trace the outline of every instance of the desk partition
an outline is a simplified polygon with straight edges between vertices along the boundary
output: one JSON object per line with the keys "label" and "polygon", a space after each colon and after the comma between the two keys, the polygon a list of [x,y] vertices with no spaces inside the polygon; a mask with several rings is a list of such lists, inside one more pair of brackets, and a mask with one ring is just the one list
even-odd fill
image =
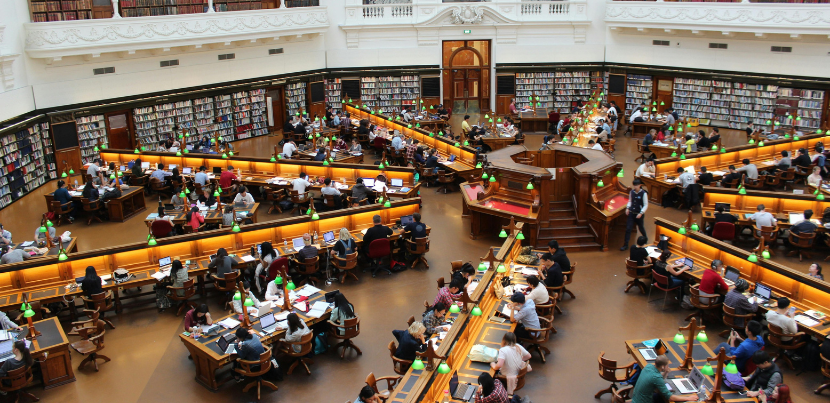
{"label": "desk partition", "polygon": [[[757,262],[748,261],[749,252],[696,231],[687,231],[686,235],[678,232],[680,225],[660,218],[655,219],[656,230],[654,239],[659,240],[661,236],[669,237],[669,250],[677,257],[691,257],[694,261],[694,270],[685,275],[698,283],[704,270],[708,269],[712,261],[716,259],[723,261],[724,265],[734,267],[740,271],[740,276],[753,285],[759,281],[773,289],[773,296],[787,296],[799,312],[812,309],[830,315],[830,283],[811,277],[805,273],[766,259],[759,257]],[[799,323],[800,329],[820,338],[830,334],[830,321],[825,321],[813,326],[806,326]]]}

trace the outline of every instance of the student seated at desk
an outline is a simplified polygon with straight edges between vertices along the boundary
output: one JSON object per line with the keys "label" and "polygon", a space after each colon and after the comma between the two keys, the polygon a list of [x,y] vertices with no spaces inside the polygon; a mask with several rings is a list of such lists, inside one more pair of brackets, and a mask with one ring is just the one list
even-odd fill
{"label": "student seated at desk", "polygon": [[694,152],[696,148],[696,144],[695,139],[691,136],[693,135],[686,135],[685,137],[685,141],[684,143],[686,147],[685,148],[686,153],[690,153]]}
{"label": "student seated at desk", "polygon": [[427,338],[439,332],[447,330],[450,326],[443,325],[448,307],[439,301],[431,307],[428,311],[423,314],[423,324],[426,328],[425,334]]}
{"label": "student seated at desk", "polygon": [[5,230],[2,224],[0,224],[0,245],[13,243],[12,242],[12,233],[9,231]]}
{"label": "student seated at desk", "polygon": [[683,288],[685,281],[680,278],[681,274],[689,270],[689,267],[680,262],[675,264],[667,262],[672,254],[670,251],[663,251],[661,254],[659,259],[654,261],[652,270],[658,274],[667,277],[668,281],[668,288],[672,288],[680,286],[680,296],[682,300]]}
{"label": "student seated at desk", "polygon": [[[236,349],[237,360],[250,361],[259,361],[260,357],[265,351],[265,350],[259,338],[254,336],[248,329],[240,327],[235,332],[238,342]],[[233,371],[234,379],[238,382],[244,381],[244,377],[235,371]],[[233,366],[235,368],[239,368],[240,364],[235,359]],[[258,365],[251,369],[259,369]]]}
{"label": "student seated at desk", "polygon": [[298,258],[297,260],[301,262],[305,259],[313,258],[318,255],[318,248],[312,245],[312,239],[310,233],[304,233],[302,237],[304,243],[304,247],[297,251]]}
{"label": "student seated at desk", "polygon": [[358,202],[363,199],[367,199],[367,203],[370,204],[374,203],[374,193],[370,191],[370,189],[366,187],[362,178],[356,178],[356,184],[352,188],[351,192],[352,198]]}
{"label": "student seated at desk", "polygon": [[709,173],[706,167],[704,166],[703,165],[700,169],[700,173],[697,177],[697,183],[700,183],[701,185],[710,186],[714,180],[712,173]]}
{"label": "student seated at desk", "polygon": [[[345,321],[357,317],[354,311],[354,307],[346,298],[344,294],[337,292],[334,297],[334,307],[332,310],[329,321],[330,321],[338,325],[343,325]],[[345,333],[343,329],[338,329],[338,332],[341,336]]]}
{"label": "student seated at desk", "polygon": [[49,238],[53,240],[55,244],[56,243],[61,241],[56,237],[56,231],[55,227],[47,227],[47,232],[44,233],[40,231],[41,226],[37,226],[35,232],[34,239],[36,243],[42,240],[45,241],[48,233]]}
{"label": "student seated at desk", "polygon": [[164,164],[159,163],[157,169],[152,172],[150,176],[152,178],[154,178],[160,181],[160,183],[168,185],[171,183],[169,177],[173,174],[164,171]]}
{"label": "student seated at desk", "polygon": [[308,175],[303,172],[300,172],[299,177],[292,181],[293,190],[297,192],[300,196],[302,198],[308,187],[313,186],[308,180]]}
{"label": "student seated at desk", "polygon": [[377,239],[387,238],[393,235],[394,233],[391,228],[382,224],[380,215],[373,215],[373,226],[368,229],[367,230],[363,237],[363,245],[364,253],[368,253],[368,249],[371,242]]}
{"label": "student seated at desk", "polygon": [[521,339],[525,339],[533,337],[527,328],[540,329],[540,322],[536,311],[535,304],[532,300],[525,298],[525,295],[520,292],[516,292],[510,297],[511,307],[510,321],[517,324],[514,332],[517,337]]}
{"label": "student seated at desk", "polygon": [[[356,242],[351,235],[348,229],[344,227],[339,231],[339,238],[334,245],[330,253],[332,256],[336,256],[342,259],[345,259],[347,255],[357,252],[357,246]],[[340,264],[344,265],[347,263],[344,261]]]}
{"label": "student seated at desk", "polygon": [[366,384],[361,390],[358,396],[354,403],[381,403],[380,395],[376,393],[372,387]]}
{"label": "student seated at desk", "polygon": [[429,152],[425,162],[424,163],[424,167],[427,169],[433,169],[433,174],[437,174],[439,167],[439,160],[435,149],[431,149]]}
{"label": "student seated at desk", "polygon": [[[233,311],[240,315],[243,311],[243,303],[248,297],[254,303],[253,308],[257,308],[263,304],[259,301],[251,290],[251,284],[247,281],[243,281],[244,294],[242,295],[240,300],[233,300]],[[248,309],[250,315],[250,306]]]}
{"label": "student seated at desk", "polygon": [[564,248],[559,246],[558,241],[554,240],[550,240],[548,243],[548,251],[552,256],[552,260],[558,264],[562,270],[570,271],[571,265],[568,257]]}
{"label": "student seated at desk", "polygon": [[185,216],[185,225],[190,225],[193,231],[193,232],[197,232],[200,226],[204,223],[204,219],[199,210],[199,208],[194,206]]}
{"label": "student seated at desk", "polygon": [[282,152],[283,158],[288,159],[290,159],[294,153],[297,149],[296,144],[293,139],[290,138],[286,140],[287,141],[283,144],[283,148]]}
{"label": "student seated at desk", "polygon": [[225,274],[230,273],[233,269],[234,260],[229,256],[225,248],[219,248],[214,259],[208,265],[209,270],[216,270],[216,274],[210,273],[208,274],[208,278],[216,282],[223,287],[225,286],[224,278]]}
{"label": "student seated at desk", "polygon": [[792,225],[789,230],[791,234],[810,234],[815,233],[817,229],[817,225],[810,221],[813,215],[813,211],[810,209],[808,209],[803,212],[803,219],[799,221],[790,224]]}
{"label": "student seated at desk", "polygon": [[821,183],[823,181],[823,177],[821,175],[821,169],[819,166],[815,166],[812,168],[812,172],[807,178],[807,183],[810,185],[818,187]]}
{"label": "student seated at desk", "polygon": [[[638,238],[635,246],[630,249],[630,255],[629,259],[635,262],[639,266],[643,266],[648,265],[653,263],[652,258],[648,256],[649,254],[645,246],[647,242],[647,238],[641,235]],[[641,275],[645,273],[639,273],[640,270],[638,270],[638,274]]]}
{"label": "student seated at desk", "polygon": [[86,198],[91,202],[97,201],[100,197],[99,191],[92,181],[88,181],[84,186],[82,193],[82,197]]}
{"label": "student seated at desk", "polygon": [[[751,313],[757,312],[758,306],[757,302],[750,303],[745,293],[749,287],[749,283],[745,280],[739,278],[735,283],[734,288],[727,293],[724,299],[724,304],[734,309],[736,315],[745,315]],[[744,326],[744,318],[735,318],[734,321],[736,326]]]}
{"label": "student seated at desk", "polygon": [[677,169],[678,176],[673,182],[681,185],[681,188],[685,190],[688,186],[695,183],[695,175],[686,171],[683,168],[679,167]]}
{"label": "student seated at desk", "polygon": [[726,187],[728,183],[733,183],[741,180],[743,175],[737,171],[734,165],[728,165],[728,173],[722,177],[721,184],[722,187]]}
{"label": "student seated at desk", "polygon": [[588,148],[595,150],[603,151],[601,144],[593,142],[595,141],[593,140],[589,140],[588,144]]}
{"label": "student seated at desk", "polygon": [[[330,178],[326,178],[324,181],[324,185],[321,190],[322,195],[324,200],[327,195],[333,196],[333,200],[335,205],[333,209],[338,209],[342,208],[346,200],[346,195],[341,193],[334,185]],[[321,206],[325,207],[324,205]]]}
{"label": "student seated at desk", "polygon": [[219,186],[225,189],[234,189],[234,182],[239,178],[233,173],[234,167],[229,165],[226,170],[221,173],[219,180]]}
{"label": "student seated at desk", "polygon": [[455,278],[447,285],[446,285],[439,290],[435,298],[433,303],[433,307],[440,303],[447,307],[449,307],[456,302],[454,300],[459,297],[464,286],[464,281],[460,279]]}
{"label": "student seated at desk", "polygon": [[231,227],[233,225],[234,221],[234,209],[232,205],[229,204],[224,206],[223,210],[222,221],[222,225],[227,227]]}
{"label": "student seated at desk", "polygon": [[[790,308],[790,300],[786,297],[781,297],[770,301],[769,305],[771,309],[766,313],[765,317],[768,323],[778,326],[785,334],[794,334],[798,332],[797,322],[794,320],[795,312],[795,307]],[[781,340],[785,342],[791,341],[792,337],[782,337]]]}
{"label": "student seated at desk", "polygon": [[709,302],[709,298],[718,298],[720,293],[725,293],[730,289],[719,273],[724,266],[722,261],[716,259],[711,262],[709,269],[704,270],[699,286],[699,290],[701,298],[701,302],[705,304]]}
{"label": "student seated at desk", "polygon": [[426,346],[425,334],[426,328],[422,322],[415,321],[405,330],[393,330],[392,332],[398,343],[398,346],[394,354],[395,357],[402,360],[413,361],[416,357],[416,353],[424,351]]}
{"label": "student seated at desk", "polygon": [[766,168],[767,174],[774,174],[780,170],[785,171],[789,169],[792,165],[792,161],[790,155],[788,151],[782,151],[781,153],[782,159],[774,158],[772,162],[776,165]]}
{"label": "student seated at desk", "polygon": [[349,154],[361,154],[362,152],[362,147],[357,138],[352,138],[351,143],[351,144],[348,149]]}
{"label": "student seated at desk", "polygon": [[63,210],[65,210],[69,207],[75,205],[72,211],[68,212],[68,218],[71,224],[74,222],[74,217],[79,208],[79,203],[75,204],[68,190],[65,186],[65,182],[62,180],[57,181],[57,188],[54,193],[53,197],[55,201],[59,201]]}
{"label": "student seated at desk", "polygon": [[510,401],[507,392],[501,382],[496,380],[487,372],[482,372],[478,379],[478,383],[479,385],[475,395],[475,403],[509,403]]}
{"label": "student seated at desk", "polygon": [[698,135],[697,146],[697,150],[700,151],[709,151],[712,145],[711,140],[706,136],[704,131],[703,130],[699,130]]}
{"label": "student seated at desk", "polygon": [[[24,340],[14,341],[12,350],[13,356],[7,358],[0,367],[0,377],[6,377],[10,371],[23,367],[30,367],[33,365],[34,361]],[[9,387],[11,384],[9,380],[3,380],[3,386]]]}
{"label": "student seated at desk", "polygon": [[631,395],[632,397],[631,403],[651,403],[655,402],[655,394],[661,395],[664,400],[669,402],[684,401],[698,401],[698,394],[693,394],[683,395],[675,394],[666,387],[667,382],[665,378],[670,370],[669,366],[670,360],[664,355],[658,355],[654,362],[647,365],[641,370],[639,377]]}
{"label": "student seated at desk", "polygon": [[758,321],[750,320],[746,325],[745,331],[747,338],[743,340],[733,328],[727,342],[720,343],[713,351],[720,351],[721,348],[725,348],[727,356],[736,356],[735,363],[740,371],[744,371],[746,363],[753,355],[757,351],[761,350],[764,346],[763,336],[761,336],[762,326]]}
{"label": "student seated at desk", "polygon": [[184,320],[184,330],[192,333],[198,335],[202,334],[202,325],[211,326],[213,323],[207,304],[200,304],[199,306],[189,310],[186,314]]}
{"label": "student seated at desk", "polygon": [[822,273],[822,268],[819,264],[814,262],[815,263],[812,263],[808,269],[808,275],[811,277],[816,278],[820,280],[824,280]]}
{"label": "student seated at desk", "polygon": [[243,203],[247,205],[251,205],[255,202],[252,194],[250,194],[245,186],[239,186],[238,191],[232,203]]}
{"label": "student seated at desk", "polygon": [[102,285],[102,279],[98,276],[96,271],[93,266],[88,266],[85,271],[85,275],[81,283],[81,289],[84,296],[89,297],[92,295],[99,294],[103,292]]}
{"label": "student seated at desk", "polygon": [[736,169],[736,173],[745,173],[749,179],[758,179],[758,170],[756,165],[751,163],[749,159],[743,159],[742,161],[743,167]]}
{"label": "student seated at desk", "polygon": [[517,376],[520,371],[529,365],[530,354],[524,347],[517,343],[517,338],[515,334],[511,332],[507,332],[503,336],[498,354],[497,361],[490,364],[492,369],[500,372],[507,380],[507,394],[512,395],[517,385]]}
{"label": "student seated at desk", "polygon": [[757,397],[762,394],[770,396],[774,393],[775,389],[783,380],[782,374],[777,364],[775,364],[766,351],[761,350],[754,353],[752,359],[756,366],[756,370],[750,375],[743,378],[746,384],[746,388],[749,390],[746,394],[747,397]]}
{"label": "student seated at desk", "polygon": [[[300,317],[296,313],[292,312],[287,317],[288,328],[285,335],[284,340],[287,342],[297,342],[301,340],[303,336],[304,336],[312,332],[311,331]],[[295,345],[293,348],[295,352],[300,352],[302,347]]]}
{"label": "student seated at desk", "polygon": [[261,283],[260,274],[269,268],[271,263],[279,257],[279,253],[273,247],[271,243],[266,241],[260,244],[261,253],[259,258],[259,262],[255,269],[254,268],[253,276],[256,280],[256,286],[261,294],[265,285]]}
{"label": "student seated at desk", "polygon": [[316,161],[321,162],[325,160],[326,158],[326,151],[325,147],[319,147],[315,156],[313,160]]}
{"label": "student seated at desk", "polygon": [[543,305],[548,303],[550,297],[545,286],[541,281],[536,275],[532,275],[527,277],[527,282],[530,287],[530,292],[526,288],[525,292],[528,298],[532,300],[537,305]]}
{"label": "student seated at desk", "polygon": [[464,264],[461,269],[456,271],[452,273],[451,281],[457,279],[463,283],[463,287],[469,291],[468,287],[472,283],[476,276],[476,272],[474,267],[470,264]]}
{"label": "student seated at desk", "polygon": [[0,257],[0,264],[16,263],[31,259],[33,257],[27,252],[23,251],[23,249],[11,249],[9,245],[3,245],[1,250],[2,252],[2,257]]}
{"label": "student seated at desk", "polygon": [[638,167],[635,173],[635,178],[639,178],[643,176],[655,177],[655,170],[654,159],[650,158]]}
{"label": "student seated at desk", "polygon": [[777,221],[775,217],[770,213],[765,210],[765,204],[760,204],[756,207],[757,211],[753,216],[753,219],[755,222],[758,229],[757,233],[760,237],[761,234],[760,229],[763,227],[772,227],[777,225]]}
{"label": "student seated at desk", "polygon": [[549,253],[545,253],[539,258],[542,265],[541,271],[541,275],[547,287],[558,287],[563,285],[564,279],[563,271],[560,264],[554,260],[554,256]]}
{"label": "student seated at desk", "polygon": [[[730,213],[725,212],[725,208],[721,205],[717,205],[715,208],[714,217],[714,224],[721,222],[736,224],[739,218]],[[711,235],[715,225],[713,225],[706,229],[707,234]]]}

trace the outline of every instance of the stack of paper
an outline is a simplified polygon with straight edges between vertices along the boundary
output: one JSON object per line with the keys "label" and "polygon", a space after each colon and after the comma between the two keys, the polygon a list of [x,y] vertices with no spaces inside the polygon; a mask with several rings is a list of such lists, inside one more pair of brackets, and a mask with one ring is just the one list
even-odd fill
{"label": "stack of paper", "polygon": [[504,315],[509,318],[513,310],[510,303],[507,304],[506,303],[501,312]]}
{"label": "stack of paper", "polygon": [[168,273],[170,272],[160,271],[152,274],[151,273],[151,277],[155,278],[156,280],[161,281],[170,274]]}
{"label": "stack of paper", "polygon": [[245,262],[252,262],[256,260],[257,259],[250,255],[244,255],[240,258]]}
{"label": "stack of paper", "polygon": [[315,318],[318,318],[325,314],[328,308],[329,308],[329,304],[323,301],[316,301],[312,306],[310,311],[308,312],[307,316]]}
{"label": "stack of paper", "polygon": [[287,319],[287,316],[291,313],[287,311],[284,311],[276,314],[275,315],[275,319],[278,321],[282,321]]}
{"label": "stack of paper", "polygon": [[521,269],[520,273],[524,276],[538,275],[539,274],[538,270],[530,268],[525,268]]}
{"label": "stack of paper", "polygon": [[305,301],[304,301],[297,303],[293,304],[293,307],[300,311],[301,311],[305,312],[307,309],[307,302]]}
{"label": "stack of paper", "polygon": [[312,295],[321,291],[320,289],[310,285],[305,285],[305,286],[298,290],[297,289],[296,295],[300,297],[309,297]]}
{"label": "stack of paper", "polygon": [[230,317],[228,317],[217,323],[217,324],[229,329],[237,327],[240,323],[240,322]]}
{"label": "stack of paper", "polygon": [[800,323],[806,326],[811,327],[815,326],[820,323],[819,322],[805,315],[799,314],[794,317],[795,321]]}

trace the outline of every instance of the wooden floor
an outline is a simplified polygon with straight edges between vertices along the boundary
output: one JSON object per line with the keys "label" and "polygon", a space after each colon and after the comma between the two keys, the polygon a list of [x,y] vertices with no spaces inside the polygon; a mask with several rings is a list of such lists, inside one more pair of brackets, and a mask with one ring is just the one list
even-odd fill
{"label": "wooden floor", "polygon": [[[361,319],[362,333],[354,342],[364,351],[362,356],[351,355],[342,361],[332,353],[315,358],[311,376],[295,373],[279,383],[278,392],[264,392],[264,401],[341,403],[355,398],[369,372],[379,376],[394,374],[385,344],[393,339],[391,330],[405,328],[407,317],[422,313],[421,301],[435,297],[435,279],[447,275],[450,260],[475,260],[484,255],[488,246],[501,243],[495,232],[489,239],[469,240],[469,221],[461,218],[461,199],[458,193],[439,194],[430,188],[423,188],[423,220],[433,228],[429,270],[411,270],[390,276],[380,275],[374,279],[358,273],[361,281],[325,287],[330,290],[339,287],[354,305]],[[593,394],[609,385],[597,376],[597,355],[604,350],[608,358],[628,363],[623,340],[642,338],[664,337],[674,334],[688,312],[674,305],[661,312],[659,303],[647,304],[645,295],[622,293],[626,282],[623,261],[628,253],[613,248],[608,252],[585,252],[569,254],[572,262],[579,262],[573,289],[578,299],[566,299],[561,306],[565,312],[554,320],[558,332],[547,345],[553,351],[545,365],[534,358],[525,388],[518,393],[539,402],[594,402]],[[194,367],[178,337],[184,319],[169,311],[159,315],[152,303],[141,309],[129,310],[113,316],[116,329],[107,331],[105,353],[114,361],[102,364],[98,373],[86,369],[76,372],[77,382],[47,391],[34,388],[30,390],[46,402],[101,402],[115,399],[125,403],[166,401],[189,402],[247,402],[253,400],[251,393],[242,395],[242,385],[227,384],[215,394],[194,382]],[[81,214],[75,224],[61,226],[58,231],[70,231],[79,238],[80,251],[146,240],[144,216],[134,217],[126,222],[85,225]],[[0,222],[13,233],[16,241],[30,239],[45,208],[42,194],[55,188],[53,182],[0,212]],[[799,376],[785,369],[785,379],[793,391],[793,400],[799,402],[825,402],[829,397],[813,395],[812,390],[823,381],[819,373],[806,373]],[[268,157],[278,139],[273,136],[242,141],[235,146],[245,155]],[[632,139],[619,138],[617,159],[623,162],[626,174],[624,182],[629,184],[637,165],[633,160],[636,147]],[[686,217],[683,212],[651,205],[647,214],[646,227],[650,235],[654,232],[653,218],[659,216],[679,223]],[[806,272],[809,262],[800,263],[777,253],[774,260]],[[741,131],[726,136],[726,146],[741,144],[744,138]],[[542,136],[532,136],[526,141],[529,149],[539,148]],[[622,228],[612,233],[611,246],[621,245]],[[717,323],[705,323],[714,335],[723,327]],[[148,214],[158,200],[148,196]],[[218,302],[209,300],[212,312],[219,312]],[[76,366],[82,358],[73,353],[73,362]],[[259,221],[270,218],[260,211]],[[716,335],[710,343],[721,342]],[[609,395],[599,401],[609,401]]]}

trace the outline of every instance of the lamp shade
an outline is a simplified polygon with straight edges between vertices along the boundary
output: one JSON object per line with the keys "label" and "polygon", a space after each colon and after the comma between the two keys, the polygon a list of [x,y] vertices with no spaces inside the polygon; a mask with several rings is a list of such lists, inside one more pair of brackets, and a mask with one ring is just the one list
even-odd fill
{"label": "lamp shade", "polygon": [[318,220],[319,218],[319,216],[317,212],[315,211],[312,216],[312,220]]}
{"label": "lamp shade", "polygon": [[138,148],[137,147],[134,151],[135,154],[139,154],[140,152]]}
{"label": "lamp shade", "polygon": [[524,240],[525,238],[522,232],[521,231],[519,232],[518,233],[516,237],[517,240]]}
{"label": "lamp shade", "polygon": [[531,183],[533,182],[528,182],[527,186],[526,187],[527,190],[533,190],[534,188],[533,184]]}
{"label": "lamp shade", "polygon": [[389,199],[387,199],[384,203],[384,205],[383,206],[387,208],[391,207],[391,204]]}
{"label": "lamp shade", "polygon": [[241,293],[238,291],[236,291],[234,295],[233,300],[239,301],[240,299],[241,301]]}
{"label": "lamp shade", "polygon": [[[26,309],[23,314],[24,317],[26,318],[30,318],[36,315],[35,311],[31,309]],[[30,304],[29,307],[30,308],[31,308]]]}
{"label": "lamp shade", "polygon": [[684,227],[680,227],[678,231],[679,234],[683,235],[687,233],[686,228]]}
{"label": "lamp shade", "polygon": [[241,229],[238,223],[234,223],[232,227],[232,232],[240,232]]}
{"label": "lamp shade", "polygon": [[100,151],[98,146],[96,145],[93,149],[93,151],[97,152]]}
{"label": "lamp shade", "polygon": [[507,236],[507,234],[505,230],[503,228],[499,234],[499,237],[502,238],[506,238]]}
{"label": "lamp shade", "polygon": [[482,164],[483,163],[479,162],[477,163],[475,168],[478,169],[482,168]]}
{"label": "lamp shade", "polygon": [[600,179],[597,184],[597,187],[603,187],[605,186],[603,181],[604,180]]}
{"label": "lamp shade", "polygon": [[276,159],[273,155],[270,160],[270,162],[276,162]]}
{"label": "lamp shade", "polygon": [[154,246],[157,245],[157,241],[153,235],[148,241],[148,245],[150,246]]}
{"label": "lamp shade", "polygon": [[73,168],[70,168],[69,173],[70,174],[74,174],[75,172]]}
{"label": "lamp shade", "polygon": [[681,154],[679,158],[682,160],[685,160],[686,158],[685,153],[684,153],[682,154]]}
{"label": "lamp shade", "polygon": [[449,366],[449,365],[444,362],[442,362],[438,367],[437,371],[441,374],[446,374],[450,372],[451,370]]}
{"label": "lamp shade", "polygon": [[819,193],[816,197],[817,200],[821,201],[825,200],[825,196],[821,193]]}
{"label": "lamp shade", "polygon": [[498,269],[497,267],[497,272],[500,273],[505,273],[506,271],[506,266],[505,268],[504,264],[499,264]]}
{"label": "lamp shade", "polygon": [[677,155],[676,151],[672,153],[671,156],[672,157],[676,157]]}
{"label": "lamp shade", "polygon": [[68,257],[65,251],[61,251],[58,256],[58,260],[61,261],[67,260],[68,258]]}
{"label": "lamp shade", "polygon": [[322,165],[326,166],[330,165],[329,164],[328,160],[324,160]]}
{"label": "lamp shade", "polygon": [[718,145],[714,145],[711,147],[711,151],[712,150],[716,151],[718,149],[717,146]]}
{"label": "lamp shade", "polygon": [[227,159],[228,158],[228,154],[227,153],[223,153],[222,156],[223,159]]}
{"label": "lamp shade", "polygon": [[694,231],[698,231],[700,228],[698,224],[694,223],[693,223],[690,228]]}
{"label": "lamp shade", "polygon": [[673,341],[678,344],[681,344],[686,342],[685,338],[682,333],[678,332],[674,337]]}
{"label": "lamp shade", "polygon": [[766,250],[763,250],[762,253],[762,257],[765,259],[769,259],[771,256],[770,252]]}
{"label": "lamp shade", "polygon": [[68,176],[66,172],[63,172],[61,175],[62,178],[66,178]]}
{"label": "lamp shade", "polygon": [[753,263],[758,261],[758,259],[756,255],[754,254],[750,254],[747,259],[748,261],[753,262]]}
{"label": "lamp shade", "polygon": [[214,197],[219,197],[220,195],[219,191],[217,190],[215,190],[213,194]]}
{"label": "lamp shade", "polygon": [[477,306],[475,306],[471,311],[472,316],[481,316],[482,314],[482,313],[481,309]]}
{"label": "lamp shade", "polygon": [[254,305],[253,301],[249,298],[246,298],[244,302],[244,306],[249,307],[254,306]]}
{"label": "lamp shade", "polygon": [[723,146],[720,150],[721,153],[726,153],[726,148],[724,147]]}
{"label": "lamp shade", "polygon": [[759,141],[758,146],[762,147],[763,145],[764,147],[764,143],[763,141]]}
{"label": "lamp shade", "polygon": [[46,233],[47,231],[47,230],[46,226],[42,226],[39,228],[39,232],[42,233]]}
{"label": "lamp shade", "polygon": [[708,337],[705,331],[701,330],[698,334],[696,338],[698,341],[703,343],[708,342]]}
{"label": "lamp shade", "polygon": [[485,271],[487,268],[484,262],[482,260],[478,266],[478,270],[481,271]]}
{"label": "lamp shade", "polygon": [[731,362],[726,366],[725,371],[726,372],[731,374],[735,374],[739,373],[738,369],[735,363],[733,362]]}
{"label": "lamp shade", "polygon": [[425,366],[423,362],[420,358],[416,358],[413,362],[411,366],[412,369],[417,370],[423,370]]}
{"label": "lamp shade", "polygon": [[497,181],[495,177],[496,176],[492,176],[488,179],[490,180],[488,181],[492,183]]}
{"label": "lamp shade", "polygon": [[460,312],[460,309],[457,304],[454,303],[450,306],[449,311],[449,312],[453,313],[457,313]]}
{"label": "lamp shade", "polygon": [[483,172],[482,177],[481,175],[482,179],[487,179],[489,178],[489,174],[488,176],[487,172]]}
{"label": "lamp shade", "polygon": [[618,171],[617,176],[617,177],[621,177],[620,178],[624,177],[624,171],[621,167],[620,171]]}
{"label": "lamp shade", "polygon": [[184,190],[183,192],[182,190],[179,194],[179,197],[183,199],[184,198],[186,197]]}
{"label": "lamp shade", "polygon": [[283,284],[283,280],[282,276],[278,276],[274,279],[274,283],[277,285],[281,285]]}
{"label": "lamp shade", "polygon": [[53,227],[54,224],[49,220],[46,221],[46,226],[49,227]]}
{"label": "lamp shade", "polygon": [[701,369],[701,373],[708,376],[714,376],[714,371],[711,365],[707,362]]}
{"label": "lamp shade", "polygon": [[739,189],[738,193],[742,195],[745,195],[746,193],[746,189],[744,188],[740,188],[742,189]]}
{"label": "lamp shade", "polygon": [[182,155],[181,151],[177,151],[176,154],[176,156],[182,156]]}
{"label": "lamp shade", "polygon": [[286,289],[290,291],[296,289],[296,287],[293,281],[289,281],[287,285],[286,284]]}

